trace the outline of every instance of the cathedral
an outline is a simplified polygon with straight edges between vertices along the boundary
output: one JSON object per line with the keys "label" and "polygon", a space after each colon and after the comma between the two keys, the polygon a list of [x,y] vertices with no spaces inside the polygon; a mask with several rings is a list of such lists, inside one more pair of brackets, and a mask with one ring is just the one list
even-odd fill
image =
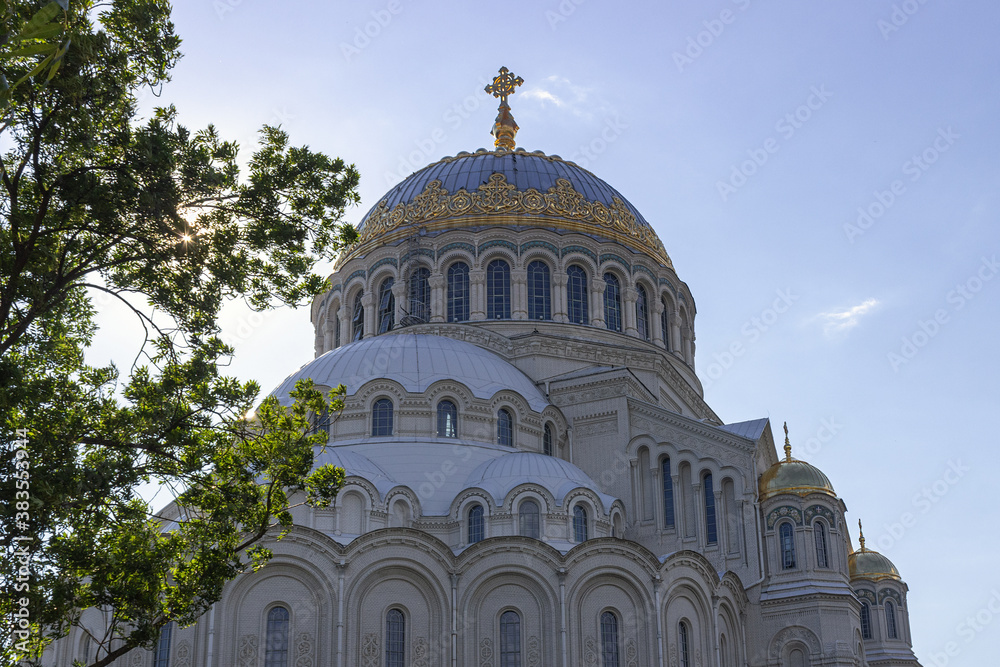
{"label": "cathedral", "polygon": [[[330,435],[316,462],[344,467],[347,480],[331,508],[297,508],[292,532],[271,546],[274,560],[228,584],[221,600],[192,627],[166,626],[155,651],[134,651],[119,660],[122,667],[733,667],[920,666],[912,650],[906,585],[890,560],[850,537],[845,504],[824,472],[796,457],[785,427],[781,455],[768,418],[725,424],[706,402],[695,369],[695,301],[649,222],[612,186],[571,161],[518,147],[509,97],[522,81],[504,68],[486,90],[500,99],[494,147],[444,158],[417,171],[389,191],[360,221],[358,241],[339,255],[326,292],[314,299],[315,356],[273,392],[286,403],[296,381],[307,378],[323,390],[346,384],[345,410],[336,420],[315,422]],[[87,653],[86,636],[77,629],[48,653],[48,664],[66,665]],[[98,612],[87,610],[82,622],[100,624]]]}

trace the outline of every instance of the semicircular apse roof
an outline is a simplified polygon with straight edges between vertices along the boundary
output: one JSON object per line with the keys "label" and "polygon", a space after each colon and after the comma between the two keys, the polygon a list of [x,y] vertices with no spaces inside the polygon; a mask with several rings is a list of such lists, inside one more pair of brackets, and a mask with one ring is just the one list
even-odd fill
{"label": "semicircular apse roof", "polygon": [[475,397],[488,400],[501,390],[509,389],[523,397],[534,411],[541,412],[549,403],[535,384],[521,371],[492,352],[463,341],[427,334],[383,334],[348,344],[330,351],[309,362],[290,375],[273,393],[282,404],[289,405],[292,401],[289,395],[298,380],[310,378],[316,385],[332,387],[342,384],[346,386],[348,396],[354,395],[360,387],[372,380],[385,378],[399,383],[409,393],[421,393],[434,383],[445,379],[457,381],[467,387]]}

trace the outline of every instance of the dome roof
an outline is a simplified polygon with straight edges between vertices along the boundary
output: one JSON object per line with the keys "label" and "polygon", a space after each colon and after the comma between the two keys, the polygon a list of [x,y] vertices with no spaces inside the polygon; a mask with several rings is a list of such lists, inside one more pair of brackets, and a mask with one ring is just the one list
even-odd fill
{"label": "dome roof", "polygon": [[[338,263],[371,240],[390,242],[411,234],[414,226],[433,231],[449,228],[503,224],[526,224],[601,236],[619,242],[668,266],[672,265],[658,237],[637,209],[609,184],[574,163],[538,152],[481,149],[473,153],[463,153],[445,158],[414,173],[393,188],[368,212],[359,225],[359,244],[341,255]],[[528,219],[511,221],[510,217]]]}
{"label": "dome roof", "polygon": [[345,448],[335,447],[328,447],[323,450],[319,451],[314,458],[314,467],[318,467],[329,464],[345,469],[345,478],[353,476],[360,477],[374,484],[379,492],[383,495],[397,485],[396,481],[380,467],[365,456],[357,452]]}
{"label": "dome roof", "polygon": [[793,459],[789,457],[772,466],[762,474],[759,483],[759,491],[761,500],[783,493],[791,493],[799,495],[805,495],[816,492],[824,493],[836,497],[832,484],[826,475],[817,468],[806,462]]}
{"label": "dome roof", "polygon": [[888,558],[877,552],[869,550],[862,546],[860,550],[849,554],[848,560],[850,579],[867,579],[875,581],[883,579],[901,580],[899,572]]}
{"label": "dome roof", "polygon": [[491,494],[498,505],[502,503],[509,492],[521,484],[532,483],[543,487],[552,494],[557,504],[561,505],[567,494],[573,490],[582,487],[591,490],[599,496],[604,506],[604,511],[608,512],[615,498],[600,491],[595,482],[584,472],[573,464],[552,456],[531,452],[515,452],[484,462],[471,472],[465,483],[465,488],[480,488]]}
{"label": "dome roof", "polygon": [[385,378],[398,382],[407,392],[420,393],[439,380],[454,380],[468,388],[476,398],[488,400],[501,390],[509,389],[524,397],[533,411],[540,412],[549,404],[544,395],[524,373],[495,354],[466,342],[440,336],[421,334],[389,334],[377,335],[330,351],[311,361],[289,376],[273,393],[284,404],[291,404],[290,393],[299,379],[311,378],[315,385],[333,387],[344,383],[349,397],[370,380]]}

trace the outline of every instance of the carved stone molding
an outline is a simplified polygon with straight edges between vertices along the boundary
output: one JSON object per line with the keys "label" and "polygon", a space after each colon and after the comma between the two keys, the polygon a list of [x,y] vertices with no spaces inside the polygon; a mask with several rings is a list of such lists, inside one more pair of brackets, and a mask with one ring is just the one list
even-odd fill
{"label": "carved stone molding", "polygon": [[540,643],[537,636],[529,636],[527,643],[527,663],[528,667],[540,667],[541,663],[541,658]]}
{"label": "carved stone molding", "polygon": [[627,667],[637,667],[638,664],[637,659],[637,645],[635,639],[629,638],[626,642],[625,655]]}
{"label": "carved stone molding", "polygon": [[480,661],[480,667],[493,667],[493,657],[494,653],[491,639],[487,638],[483,638],[480,643],[479,655]]}
{"label": "carved stone molding", "polygon": [[595,667],[598,663],[598,649],[596,640],[592,637],[587,637],[585,641],[584,656],[584,663],[589,667]]}
{"label": "carved stone molding", "polygon": [[191,651],[190,642],[186,640],[182,640],[178,645],[174,653],[174,658],[172,662],[174,667],[191,667]]}
{"label": "carved stone molding", "polygon": [[298,633],[296,640],[296,658],[295,667],[313,667],[314,663],[314,657],[313,648],[314,644],[312,634],[307,632]]}
{"label": "carved stone molding", "polygon": [[418,637],[414,639],[411,651],[413,667],[427,667],[428,663],[427,659],[428,647],[427,640],[423,637]]}
{"label": "carved stone molding", "polygon": [[372,632],[365,634],[362,640],[362,667],[380,667],[381,657],[379,634]]}
{"label": "carved stone molding", "polygon": [[256,667],[258,655],[258,639],[256,635],[248,634],[241,637],[238,653],[238,662],[241,667]]}

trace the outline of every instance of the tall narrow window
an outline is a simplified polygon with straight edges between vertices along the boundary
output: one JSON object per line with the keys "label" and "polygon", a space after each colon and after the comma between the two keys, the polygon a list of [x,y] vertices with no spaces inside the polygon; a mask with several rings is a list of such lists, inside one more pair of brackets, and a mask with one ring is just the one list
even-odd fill
{"label": "tall narrow window", "polygon": [[405,659],[405,620],[402,612],[397,609],[391,609],[387,612],[386,619],[386,667],[404,667]]}
{"label": "tall narrow window", "polygon": [[352,319],[352,341],[358,341],[362,339],[364,335],[364,318],[365,318],[363,302],[363,292],[359,292],[355,298]]}
{"label": "tall narrow window", "polygon": [[454,402],[447,400],[443,400],[438,403],[437,410],[437,436],[447,438],[457,438],[457,408]]}
{"label": "tall narrow window", "polygon": [[498,259],[490,262],[487,267],[487,319],[511,319],[511,298],[510,269],[508,263]]}
{"label": "tall narrow window", "polygon": [[332,324],[334,332],[334,348],[339,348],[341,345],[341,334],[340,311],[339,305],[334,315]]}
{"label": "tall narrow window", "polygon": [[521,659],[520,616],[513,611],[506,611],[500,617],[500,654],[499,667],[520,667]]}
{"label": "tall narrow window", "polygon": [[682,621],[679,623],[678,632],[678,637],[680,657],[680,667],[690,667],[690,645],[688,628],[686,623]]}
{"label": "tall narrow window", "polygon": [[532,320],[551,320],[551,292],[549,267],[544,262],[535,260],[529,263],[527,271],[528,318]]}
{"label": "tall narrow window", "polygon": [[670,328],[670,320],[669,303],[665,296],[662,301],[663,309],[661,316],[661,330],[663,343],[667,351],[671,351]]}
{"label": "tall narrow window", "polygon": [[860,616],[861,626],[861,630],[863,639],[868,640],[872,639],[871,619],[870,606],[866,601],[861,601],[861,608]]}
{"label": "tall narrow window", "polygon": [[661,470],[663,493],[664,517],[664,528],[669,529],[675,528],[675,521],[674,498],[670,459],[666,457],[661,461]]}
{"label": "tall narrow window", "polygon": [[521,536],[537,539],[540,539],[540,514],[538,504],[533,500],[526,500],[520,504],[518,512],[519,518],[519,531]]}
{"label": "tall narrow window", "polygon": [[586,270],[577,265],[570,265],[567,270],[567,313],[569,321],[576,324],[589,324],[588,311],[589,300],[588,295],[588,282]]}
{"label": "tall narrow window", "polygon": [[484,539],[484,509],[482,505],[475,504],[471,507],[468,513],[468,544],[474,544]]}
{"label": "tall narrow window", "polygon": [[[161,629],[154,656],[154,667],[168,667],[170,658],[170,649],[173,626],[173,622],[167,622]],[[89,640],[85,647],[85,651],[89,652],[90,646]],[[89,665],[89,655],[84,663]]]}
{"label": "tall narrow window", "polygon": [[640,337],[646,340],[650,340],[649,313],[649,306],[646,289],[642,286],[637,284],[636,287],[637,296],[636,305],[636,322]]}
{"label": "tall narrow window", "polygon": [[271,609],[267,618],[266,639],[264,667],[287,667],[288,662],[289,644],[288,634],[289,630],[289,611],[284,607],[279,606]]}
{"label": "tall narrow window", "polygon": [[372,413],[372,436],[391,436],[393,432],[393,404],[391,400],[387,398],[381,398],[374,403]]}
{"label": "tall narrow window", "polygon": [[602,612],[600,624],[601,632],[602,667],[619,667],[619,652],[618,619],[611,611]]}
{"label": "tall narrow window", "polygon": [[553,456],[553,436],[550,424],[546,423],[543,429],[543,453],[549,456]]}
{"label": "tall narrow window", "polygon": [[379,334],[386,333],[394,327],[395,323],[395,300],[392,289],[394,284],[394,279],[390,277],[382,282],[379,292],[378,323],[378,328],[377,330]]}
{"label": "tall narrow window", "polygon": [[723,633],[720,637],[720,667],[729,667],[727,638]]}
{"label": "tall narrow window", "polygon": [[430,271],[423,266],[414,270],[410,275],[408,283],[408,313],[410,317],[420,322],[428,322],[430,318],[430,292],[429,281]]}
{"label": "tall narrow window", "polygon": [[893,603],[887,599],[884,604],[886,620],[887,636],[890,639],[897,639],[898,637],[895,608]]}
{"label": "tall narrow window", "polygon": [[779,530],[781,558],[782,569],[794,569],[796,565],[794,538],[794,533],[792,524],[786,521],[781,524]]}
{"label": "tall narrow window", "polygon": [[574,537],[575,541],[579,543],[585,542],[588,538],[588,518],[586,509],[581,505],[576,505],[574,509],[573,521]]}
{"label": "tall narrow window", "polygon": [[447,318],[449,322],[460,322],[469,320],[470,312],[469,267],[465,262],[456,262],[449,267],[447,274]]}
{"label": "tall narrow window", "polygon": [[708,544],[717,544],[717,531],[716,506],[714,490],[713,477],[711,473],[706,473],[703,478],[703,487],[705,507],[706,531],[706,539]]}
{"label": "tall narrow window", "polygon": [[513,417],[510,411],[505,408],[498,410],[497,429],[497,441],[500,446],[513,447],[514,443],[513,436]]}
{"label": "tall narrow window", "polygon": [[617,277],[609,272],[604,275],[605,286],[604,301],[605,320],[607,329],[618,332],[622,331],[621,305],[620,284]]}
{"label": "tall narrow window", "polygon": [[828,556],[826,532],[824,524],[817,520],[813,525],[814,536],[817,558],[817,566],[821,568],[825,568],[829,567]]}

